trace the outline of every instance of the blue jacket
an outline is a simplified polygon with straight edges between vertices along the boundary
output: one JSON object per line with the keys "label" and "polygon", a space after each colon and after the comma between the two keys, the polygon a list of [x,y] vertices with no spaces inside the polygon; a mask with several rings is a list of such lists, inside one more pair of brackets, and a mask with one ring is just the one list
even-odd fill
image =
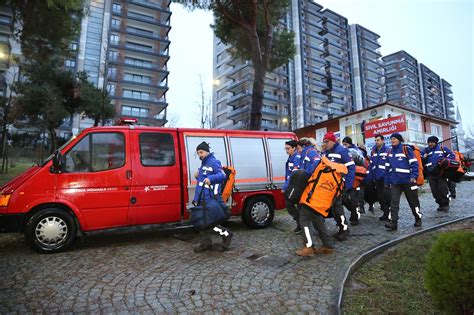
{"label": "blue jacket", "polygon": [[349,150],[344,147],[338,143],[335,143],[334,147],[330,150],[325,151],[326,157],[330,160],[337,163],[343,164],[348,168],[348,173],[345,177],[345,182],[344,189],[347,191],[351,189],[353,185],[355,173],[355,164],[350,155],[349,154]]}
{"label": "blue jacket", "polygon": [[300,154],[300,159],[298,165],[298,169],[303,169],[311,176],[314,171],[318,165],[320,161],[320,156],[319,154],[314,147],[310,146],[305,146]]}
{"label": "blue jacket", "polygon": [[415,156],[410,146],[406,146],[407,155],[405,155],[403,148],[404,144],[400,144],[390,148],[387,153],[388,153],[385,165],[386,169],[385,183],[394,185],[401,184],[409,184],[411,179],[416,179],[418,176],[418,161]]}
{"label": "blue jacket", "polygon": [[429,172],[427,173],[430,173],[440,160],[444,158],[455,159],[455,155],[449,148],[445,147],[441,148],[439,144],[438,144],[432,149],[431,150],[428,146],[423,150],[422,155],[423,157],[426,153],[427,155],[425,166]]}
{"label": "blue jacket", "polygon": [[387,155],[388,149],[384,146],[378,150],[375,145],[370,152],[370,163],[367,171],[367,175],[366,179],[369,181],[374,181],[384,179],[386,166],[385,166]]}
{"label": "blue jacket", "polygon": [[[226,178],[225,174],[222,167],[221,162],[214,157],[214,153],[209,153],[202,161],[201,167],[199,169],[195,194],[193,200],[196,204],[198,200],[200,193],[204,189],[203,193],[203,197],[206,201],[212,196],[210,194],[219,195],[221,191],[221,183],[223,183]],[[211,185],[209,186],[204,184],[204,179],[209,178]]]}
{"label": "blue jacket", "polygon": [[285,166],[285,182],[282,187],[283,192],[284,191],[288,188],[289,180],[290,176],[293,171],[293,170],[297,169],[299,164],[300,158],[301,157],[299,153],[295,151],[291,156],[289,156]]}

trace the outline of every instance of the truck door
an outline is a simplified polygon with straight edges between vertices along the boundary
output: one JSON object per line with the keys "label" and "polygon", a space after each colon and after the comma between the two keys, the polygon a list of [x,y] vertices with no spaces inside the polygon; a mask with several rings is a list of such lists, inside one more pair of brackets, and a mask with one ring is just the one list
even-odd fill
{"label": "truck door", "polygon": [[203,133],[197,134],[191,133],[184,135],[186,152],[187,176],[188,198],[188,207],[192,206],[189,203],[193,200],[197,182],[194,175],[201,165],[201,161],[197,155],[196,150],[197,145],[204,141],[208,143],[217,160],[221,162],[222,166],[228,166],[229,164],[228,154],[226,149],[225,138],[225,134],[207,134]]}
{"label": "truck door", "polygon": [[132,182],[131,191],[129,224],[151,224],[171,222],[178,222],[181,218],[181,173],[178,154],[179,154],[178,145],[177,132],[166,131],[144,130],[137,129],[131,131],[132,145],[134,154],[131,155],[132,165]]}
{"label": "truck door", "polygon": [[263,137],[255,136],[244,137],[242,136],[229,136],[229,140],[233,165],[236,170],[236,175],[235,186],[237,190],[241,192],[248,191],[263,190],[270,189],[271,181],[269,171],[269,165],[267,165],[267,154]]}
{"label": "truck door", "polygon": [[79,208],[82,213],[86,223],[85,229],[89,230],[126,225],[127,219],[130,192],[130,180],[127,175],[130,165],[129,157],[128,140],[128,130],[125,131],[103,132],[88,133],[63,155],[63,172],[56,175],[56,193],[57,199],[66,201]]}
{"label": "truck door", "polygon": [[270,161],[269,165],[271,169],[271,177],[273,186],[281,189],[285,181],[285,167],[288,156],[284,150],[285,146],[285,142],[291,140],[290,138],[285,139],[279,138],[273,138],[267,137],[267,143],[269,155],[268,157]]}

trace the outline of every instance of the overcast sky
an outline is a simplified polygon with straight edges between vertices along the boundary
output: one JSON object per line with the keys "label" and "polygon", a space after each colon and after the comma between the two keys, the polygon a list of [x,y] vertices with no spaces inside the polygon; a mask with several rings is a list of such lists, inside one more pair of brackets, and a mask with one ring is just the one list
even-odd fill
{"label": "overcast sky", "polygon": [[[473,61],[474,43],[473,0],[321,0],[315,2],[348,18],[350,24],[357,23],[380,35],[381,51],[383,56],[403,49],[447,81],[452,84],[454,104],[459,106],[463,120],[463,125],[469,124],[474,132],[474,66]],[[209,101],[212,96],[212,87],[213,33],[209,26],[213,20],[211,12],[197,11],[189,12],[177,4],[170,4],[172,12],[170,38],[169,85],[167,96],[169,117],[180,127],[199,127],[199,112],[198,105],[201,101],[200,75],[204,86],[205,96]]]}

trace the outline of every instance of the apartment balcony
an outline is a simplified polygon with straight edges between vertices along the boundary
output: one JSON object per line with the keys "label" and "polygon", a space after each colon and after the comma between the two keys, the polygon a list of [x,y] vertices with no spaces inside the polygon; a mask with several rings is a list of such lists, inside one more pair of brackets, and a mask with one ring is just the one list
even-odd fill
{"label": "apartment balcony", "polygon": [[162,126],[166,124],[167,122],[166,118],[162,115],[157,115],[157,117],[162,117],[160,118],[149,117],[135,116],[130,113],[132,112],[123,111],[121,115],[119,115],[119,117],[132,118],[136,118],[138,121],[138,125],[153,126]]}
{"label": "apartment balcony", "polygon": [[126,89],[130,89],[139,88],[140,90],[154,94],[159,98],[163,96],[168,90],[167,82],[165,81],[154,82],[154,80],[149,80],[145,79],[139,80],[128,79],[127,77],[123,77],[111,74],[107,76],[109,82],[116,82],[121,83],[121,87]]}
{"label": "apartment balcony", "polygon": [[109,43],[110,47],[111,47],[127,51],[127,57],[140,58],[150,58],[150,55],[158,57],[159,65],[164,66],[170,58],[167,51],[161,51],[155,48],[148,48],[129,43],[122,44],[117,42],[111,42]]}
{"label": "apartment balcony", "polygon": [[139,40],[142,38],[154,40],[150,42],[156,43],[160,46],[157,47],[155,46],[157,50],[164,50],[168,47],[171,42],[165,38],[160,34],[155,32],[143,30],[131,27],[121,27],[116,25],[112,25],[111,28],[112,30],[129,35],[127,38],[132,39],[135,37]]}
{"label": "apartment balcony", "polygon": [[169,9],[169,1],[146,0],[128,0],[128,4],[131,5],[135,5],[148,9],[157,10],[161,13],[168,16],[168,20],[171,15],[171,11]]}
{"label": "apartment balcony", "polygon": [[169,75],[169,71],[165,70],[168,69],[164,66],[161,67],[155,64],[137,63],[133,61],[127,61],[127,59],[122,60],[117,57],[108,57],[108,63],[115,65],[120,66],[125,69],[130,69],[139,70],[140,74],[148,74],[151,76],[158,75],[158,81],[164,81],[167,77]]}

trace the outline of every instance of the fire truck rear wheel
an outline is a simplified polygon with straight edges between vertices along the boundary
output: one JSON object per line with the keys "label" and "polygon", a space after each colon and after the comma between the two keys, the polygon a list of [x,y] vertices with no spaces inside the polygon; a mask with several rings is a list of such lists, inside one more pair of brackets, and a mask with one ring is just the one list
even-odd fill
{"label": "fire truck rear wheel", "polygon": [[55,208],[45,208],[32,215],[27,222],[25,230],[25,235],[26,239],[32,248],[38,252],[43,253],[54,253],[62,251],[69,247],[75,241],[77,232],[77,227],[73,216],[63,209]]}
{"label": "fire truck rear wheel", "polygon": [[268,198],[261,196],[257,196],[251,198],[248,202],[245,208],[243,213],[242,218],[245,224],[252,228],[259,229],[265,228],[269,226],[273,220],[274,216],[274,207],[272,202]]}

